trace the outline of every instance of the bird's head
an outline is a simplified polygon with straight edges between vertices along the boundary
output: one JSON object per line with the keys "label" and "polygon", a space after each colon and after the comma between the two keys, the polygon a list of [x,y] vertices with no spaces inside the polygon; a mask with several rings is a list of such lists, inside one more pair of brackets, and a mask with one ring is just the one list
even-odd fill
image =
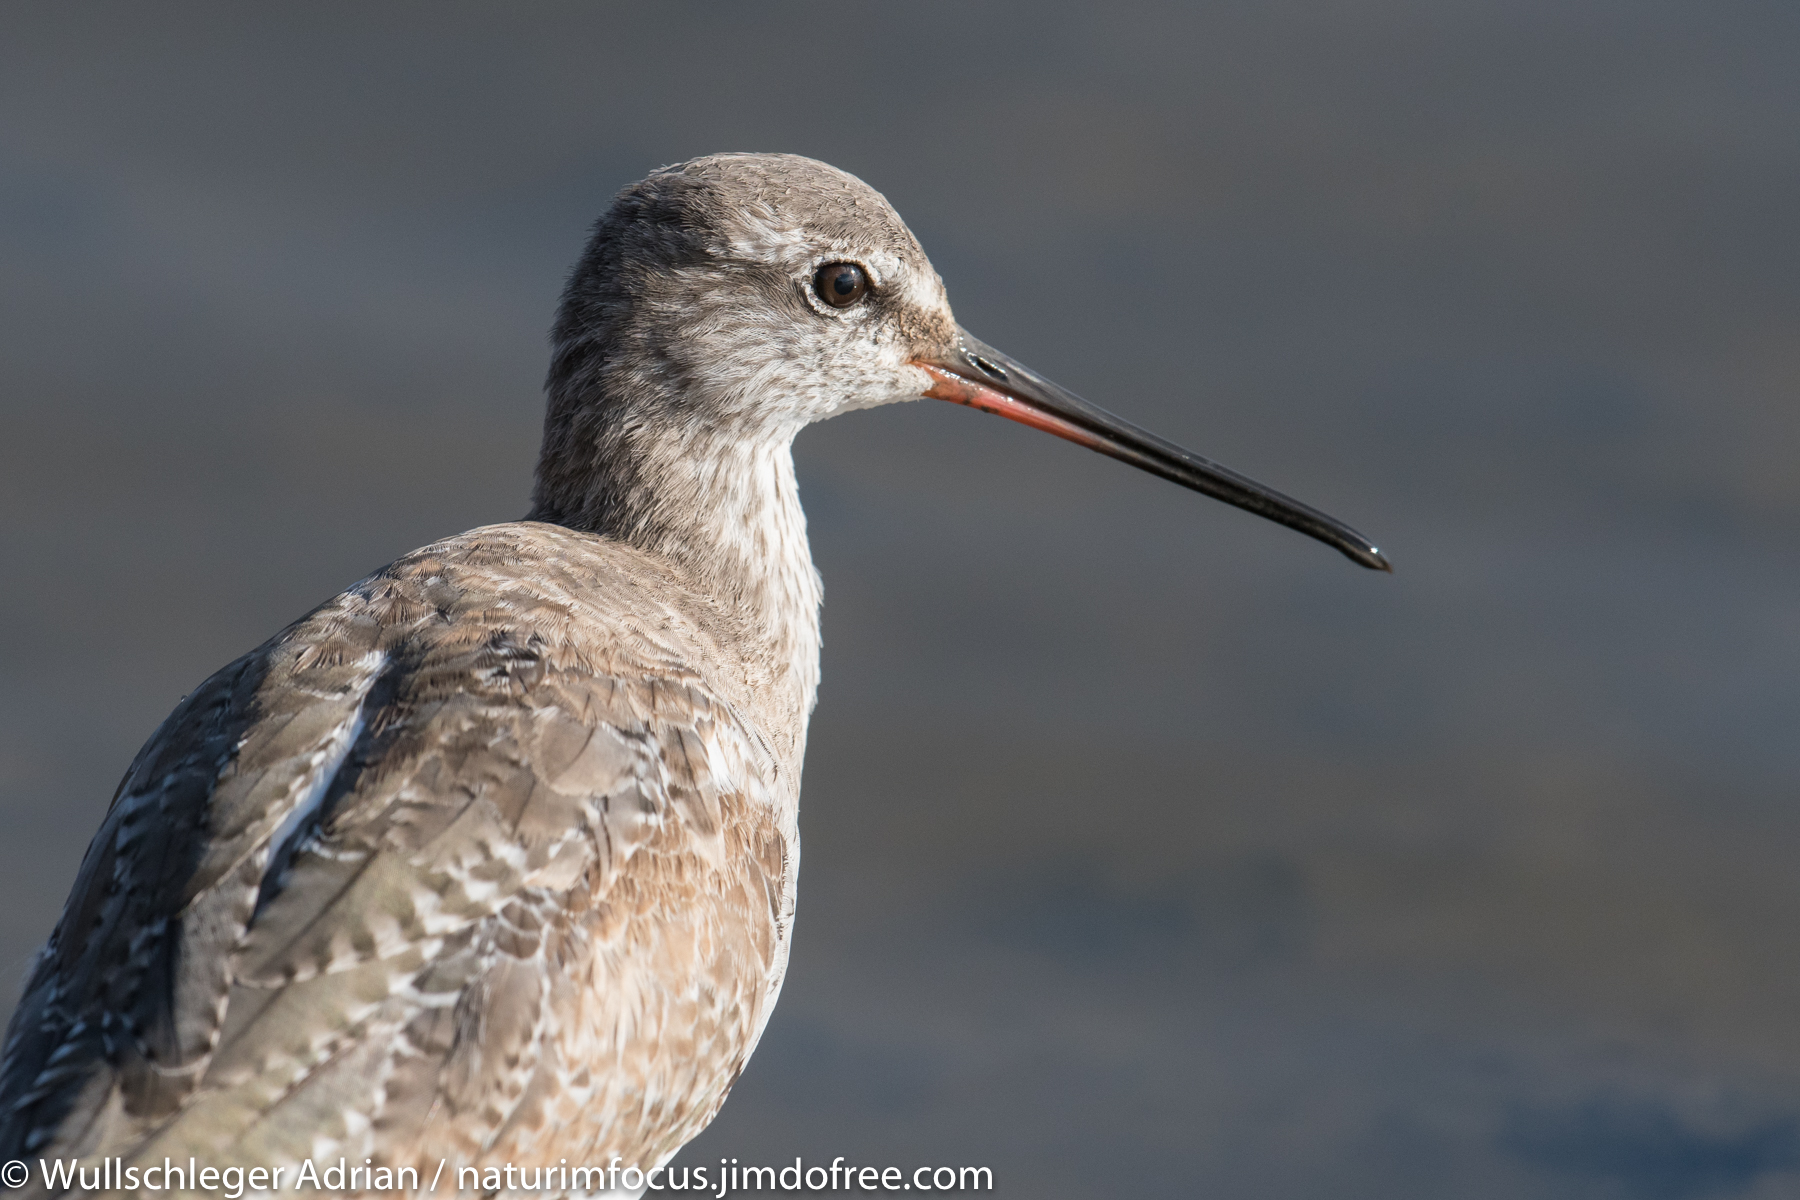
{"label": "bird's head", "polygon": [[919,398],[947,399],[1051,432],[1319,538],[1366,567],[1388,568],[1375,546],[1346,525],[1100,410],[971,336],[955,322],[943,283],[910,230],[881,195],[859,180],[826,164],[793,155],[725,154],[666,167],[620,192],[572,273],[556,322],[540,495],[607,456],[608,442],[666,438],[690,453],[701,444],[786,442],[806,424],[852,410]]}
{"label": "bird's head", "polygon": [[661,170],[624,190],[598,225],[565,293],[554,336],[551,399],[579,407],[600,396],[682,423],[721,425],[744,437],[785,433],[840,412],[919,397],[930,383],[913,359],[954,345],[957,330],[943,285],[914,236],[883,197],[858,179],[825,164],[793,155],[728,154],[702,158]]}

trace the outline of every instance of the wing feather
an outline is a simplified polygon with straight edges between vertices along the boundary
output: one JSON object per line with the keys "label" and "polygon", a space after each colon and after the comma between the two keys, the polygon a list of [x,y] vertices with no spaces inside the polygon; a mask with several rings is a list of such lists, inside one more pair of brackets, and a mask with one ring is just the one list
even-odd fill
{"label": "wing feather", "polygon": [[350,1149],[396,1161],[438,1152],[471,1161],[490,1151],[575,1135],[650,1159],[669,1154],[708,1120],[759,1035],[784,958],[793,835],[776,820],[763,741],[693,673],[631,631],[581,630],[573,604],[488,586],[422,552],[332,602],[198,687],[158,730],[125,777],[8,1032],[0,1091],[0,1151],[156,1158],[175,1152],[261,1164]]}

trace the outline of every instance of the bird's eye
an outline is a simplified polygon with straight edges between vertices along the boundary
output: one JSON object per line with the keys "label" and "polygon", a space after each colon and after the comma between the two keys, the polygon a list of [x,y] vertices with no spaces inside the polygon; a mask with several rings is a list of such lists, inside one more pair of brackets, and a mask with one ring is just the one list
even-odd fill
{"label": "bird's eye", "polygon": [[828,305],[839,308],[849,307],[862,299],[868,293],[869,285],[867,275],[861,267],[853,263],[840,262],[825,265],[818,270],[814,279],[814,289],[819,298]]}

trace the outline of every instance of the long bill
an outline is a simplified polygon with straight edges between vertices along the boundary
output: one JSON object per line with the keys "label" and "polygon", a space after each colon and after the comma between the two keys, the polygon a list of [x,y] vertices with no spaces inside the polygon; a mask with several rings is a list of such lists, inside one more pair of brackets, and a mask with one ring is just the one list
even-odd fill
{"label": "long bill", "polygon": [[959,329],[959,345],[949,353],[913,359],[935,382],[922,396],[962,404],[1043,430],[1296,530],[1333,547],[1365,568],[1392,571],[1388,561],[1371,541],[1345,523],[1144,430],[1084,400]]}

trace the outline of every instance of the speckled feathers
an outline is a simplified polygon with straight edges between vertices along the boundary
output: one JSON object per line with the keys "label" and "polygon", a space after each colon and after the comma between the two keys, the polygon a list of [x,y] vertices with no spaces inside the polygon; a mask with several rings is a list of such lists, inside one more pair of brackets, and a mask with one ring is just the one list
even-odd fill
{"label": "speckled feathers", "polygon": [[[917,397],[930,381],[910,359],[957,336],[941,284],[916,242],[881,196],[841,171],[795,157],[723,155],[665,169],[621,193],[572,274],[556,326],[544,444],[530,519],[471,531],[413,553],[351,588],[201,684],[154,734],[125,777],[9,1028],[0,1083],[0,1157],[73,1156],[267,1165],[338,1154],[385,1163],[664,1162],[711,1119],[753,1050],[782,983],[794,919],[800,765],[818,681],[820,582],[810,559],[789,446],[802,425],[850,409]],[[881,286],[873,302],[840,312],[808,295],[812,273],[838,257],[862,263]]]}

